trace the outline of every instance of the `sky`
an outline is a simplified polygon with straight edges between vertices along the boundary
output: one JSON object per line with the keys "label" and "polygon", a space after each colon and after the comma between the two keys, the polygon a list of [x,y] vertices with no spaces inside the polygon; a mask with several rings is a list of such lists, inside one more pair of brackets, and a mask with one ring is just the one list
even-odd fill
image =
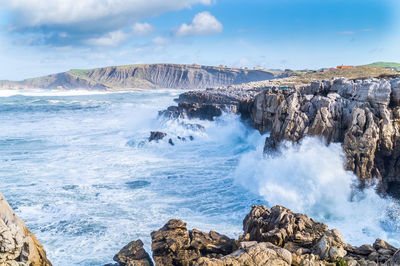
{"label": "sky", "polygon": [[0,0],[0,79],[19,80],[78,68],[83,69],[114,65],[145,63],[172,63],[212,65],[224,65],[236,67],[252,67],[259,66],[270,69],[296,69],[330,67],[342,64],[357,65],[380,61],[400,62],[400,0],[78,0]]}

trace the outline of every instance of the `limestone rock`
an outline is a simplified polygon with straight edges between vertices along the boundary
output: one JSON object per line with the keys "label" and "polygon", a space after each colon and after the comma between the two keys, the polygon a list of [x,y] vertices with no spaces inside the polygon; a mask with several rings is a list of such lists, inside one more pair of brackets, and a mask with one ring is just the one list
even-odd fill
{"label": "limestone rock", "polygon": [[339,258],[343,258],[347,253],[344,248],[344,244],[343,237],[339,231],[335,229],[326,231],[322,237],[318,242],[313,248],[314,254],[318,255],[321,259],[326,260],[332,262]]}
{"label": "limestone rock", "polygon": [[325,81],[313,82],[309,86],[297,87],[285,90],[267,89],[255,96],[250,113],[254,126],[263,133],[270,132],[270,137],[266,140],[265,151],[268,152],[278,147],[279,142],[286,140],[297,142],[307,136],[320,136],[325,138],[328,143],[335,142],[341,142],[346,156],[346,168],[353,171],[362,181],[376,178],[381,181],[381,190],[400,197],[400,107],[400,79],[387,80],[383,79],[368,79],[360,81],[355,81],[344,79],[337,79],[330,82]]}
{"label": "limestone rock", "polygon": [[0,265],[21,265],[44,266],[50,266],[51,264],[46,256],[46,252],[33,233],[29,231],[25,224],[14,212],[6,201],[2,194],[0,192]]}
{"label": "limestone rock", "polygon": [[303,214],[297,214],[286,208],[281,206],[274,206],[270,210],[264,206],[253,206],[251,212],[244,218],[243,225],[244,233],[249,235],[249,240],[261,242],[269,242],[275,245],[285,247],[290,244],[293,248],[293,242],[296,248],[311,248],[322,236],[327,229],[327,226],[321,223],[317,223]]}
{"label": "limestone rock", "polygon": [[217,266],[240,265],[249,265],[282,266],[287,266],[291,265],[292,261],[292,257],[291,253],[287,250],[283,248],[278,247],[270,243],[266,242],[259,243],[255,242],[241,242],[239,249],[233,253],[223,257],[219,259],[202,257],[193,264],[199,266]]}
{"label": "limestone rock", "polygon": [[151,266],[154,264],[153,263],[148,253],[144,250],[143,246],[143,242],[141,240],[137,240],[129,243],[118,252],[114,257],[114,261],[118,262],[119,265],[124,266]]}
{"label": "limestone rock", "polygon": [[156,231],[151,234],[152,240],[152,245],[153,257],[156,265],[191,265],[201,257],[218,257],[232,253],[236,248],[236,242],[232,239],[213,231],[208,234],[195,229],[189,232],[184,221],[174,219],[167,222],[160,230]]}

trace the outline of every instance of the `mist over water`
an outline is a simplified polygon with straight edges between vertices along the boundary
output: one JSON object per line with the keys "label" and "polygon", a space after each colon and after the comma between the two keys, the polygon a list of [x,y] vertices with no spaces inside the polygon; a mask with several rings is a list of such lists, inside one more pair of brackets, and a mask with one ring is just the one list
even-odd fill
{"label": "mist over water", "polygon": [[254,193],[262,196],[270,206],[281,205],[289,208],[297,212],[305,213],[309,216],[328,224],[330,228],[337,228],[343,233],[345,240],[354,245],[359,245],[368,243],[372,244],[378,236],[400,247],[400,211],[399,204],[390,198],[381,198],[375,191],[375,187],[370,187],[361,191],[357,189],[358,179],[352,172],[345,171],[343,167],[345,158],[340,144],[336,143],[328,145],[321,139],[308,137],[299,144],[283,143],[277,155],[268,154],[263,158],[261,145],[255,150],[243,155],[234,174],[236,182],[247,188]]}
{"label": "mist over water", "polygon": [[[111,262],[114,254],[130,241],[141,238],[150,253],[150,233],[172,218],[181,218],[192,228],[208,231],[212,229],[235,238],[242,232],[242,220],[253,204],[283,205],[327,223],[332,228],[336,227],[342,231],[347,241],[356,244],[372,243],[378,236],[399,246],[398,204],[390,199],[382,199],[371,189],[356,193],[352,188],[356,181],[355,175],[343,170],[343,155],[340,145],[335,144],[327,146],[318,139],[307,139],[300,145],[286,145],[279,156],[262,158],[262,150],[265,137],[242,123],[238,117],[226,114],[214,122],[190,120],[174,121],[158,118],[157,112],[172,104],[181,91],[144,91],[109,93],[81,91],[61,91],[53,92],[39,90],[35,91],[0,91],[0,189],[16,212],[41,241],[54,265],[100,265]],[[146,141],[150,132],[155,130],[166,132],[168,137],[158,143]],[[189,125],[197,123],[205,127],[203,131]],[[174,141],[174,147],[168,144],[169,137]],[[178,136],[185,137],[186,141],[179,140]]]}

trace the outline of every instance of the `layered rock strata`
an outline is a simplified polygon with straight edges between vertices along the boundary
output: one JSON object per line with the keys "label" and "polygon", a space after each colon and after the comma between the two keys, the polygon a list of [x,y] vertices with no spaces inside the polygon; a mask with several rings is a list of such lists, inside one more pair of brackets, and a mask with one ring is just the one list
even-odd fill
{"label": "layered rock strata", "polygon": [[265,148],[266,152],[276,149],[280,142],[286,140],[298,142],[307,136],[319,136],[324,138],[327,143],[336,142],[341,143],[346,156],[345,168],[354,172],[362,181],[371,180],[377,178],[380,182],[382,191],[400,197],[400,183],[400,79],[379,79],[349,80],[339,79],[313,82],[307,86],[297,86],[285,89],[273,88],[267,88],[260,90],[226,89],[183,93],[178,100],[178,106],[169,108],[159,113],[171,117],[186,116],[190,118],[212,119],[225,111],[239,113],[245,118],[250,118],[251,124],[262,133],[270,132],[270,136],[266,139]]}
{"label": "layered rock strata", "polygon": [[169,64],[143,64],[141,65],[135,65],[115,66],[84,70],[77,69],[41,77],[23,80],[18,82],[8,81],[0,81],[0,89],[27,89],[31,88],[54,89],[102,89],[111,90],[139,88],[142,89],[157,89],[161,88],[180,89],[204,89],[208,87],[229,86],[227,85],[238,84],[255,81],[267,80],[279,77],[270,72],[261,70],[251,70],[220,67],[193,65]]}
{"label": "layered rock strata", "polygon": [[25,224],[14,212],[0,192],[0,265],[21,266],[25,265],[34,266],[51,266],[50,261],[46,258],[46,253],[43,247],[36,238],[34,234],[27,228]]}
{"label": "layered rock strata", "polygon": [[[295,213],[283,206],[275,206],[270,209],[264,206],[254,206],[243,222],[243,234],[236,241],[213,231],[205,233],[195,229],[188,231],[183,221],[174,219],[167,222],[165,226],[151,234],[153,257],[156,265],[196,265],[201,266],[256,265],[293,265],[297,266],[304,265],[371,265],[400,265],[400,250],[378,238],[373,245],[366,244],[358,247],[345,243],[340,232],[334,229],[330,230],[325,224],[317,222],[303,214]],[[125,252],[130,250],[125,247],[119,254],[123,253],[123,257],[137,257],[135,248],[132,256]],[[120,262],[120,265],[148,265],[146,264],[126,264]],[[141,255],[146,251],[140,251]]]}

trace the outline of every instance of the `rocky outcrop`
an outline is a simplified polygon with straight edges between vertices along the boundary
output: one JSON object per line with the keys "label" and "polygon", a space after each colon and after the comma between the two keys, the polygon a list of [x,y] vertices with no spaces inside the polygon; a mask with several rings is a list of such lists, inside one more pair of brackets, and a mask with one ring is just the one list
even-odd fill
{"label": "rocky outcrop", "polygon": [[167,137],[167,133],[162,132],[158,131],[151,131],[150,134],[150,136],[148,140],[149,142],[154,141],[158,142],[158,141],[163,139],[166,135]]}
{"label": "rocky outcrop", "polygon": [[165,64],[145,64],[141,65],[132,65],[108,67],[85,70],[72,70],[65,72],[37,78],[29,79],[18,82],[4,81],[0,81],[0,88],[16,88],[73,89],[77,88],[86,89],[128,89],[132,88],[149,89],[167,88],[176,89],[204,89],[208,87],[228,86],[234,84],[239,84],[248,82],[266,80],[275,78],[275,75],[270,72],[259,70],[251,70],[217,67],[193,65]]}
{"label": "rocky outcrop", "polygon": [[223,257],[219,259],[213,258],[209,258],[203,257],[196,261],[193,265],[198,266],[217,266],[240,265],[254,265],[277,266],[290,266],[292,263],[292,254],[287,250],[276,246],[268,242],[258,243],[256,241],[252,241],[248,242],[245,241],[240,243],[239,249],[233,253]]}
{"label": "rocky outcrop", "polygon": [[33,233],[29,231],[25,224],[14,212],[6,201],[2,194],[0,192],[0,265],[15,265],[50,266],[51,264],[46,256],[46,252]]}
{"label": "rocky outcrop", "polygon": [[240,114],[245,119],[249,118],[254,127],[262,133],[270,132],[270,136],[265,140],[265,152],[275,151],[283,140],[298,142],[307,136],[316,136],[323,137],[327,143],[335,142],[342,144],[346,157],[345,169],[352,171],[362,180],[362,184],[375,178],[380,181],[380,191],[393,195],[400,198],[400,79],[377,79],[349,80],[343,79],[316,81],[307,86],[298,86],[282,89],[276,87],[260,89],[219,89],[184,93],[177,99],[178,105],[170,107],[159,114],[173,118],[184,117],[206,119],[210,120],[226,111]]}
{"label": "rocky outcrop", "polygon": [[400,155],[400,112],[399,97],[400,79],[385,80],[371,79],[353,81],[344,79],[337,79],[328,81],[314,82],[309,86],[294,88],[287,90],[267,90],[256,96],[250,115],[254,124],[262,133],[270,132],[270,136],[266,142],[266,149],[274,147],[283,140],[299,141],[306,136],[321,136],[328,142],[341,142],[347,158],[346,169],[351,170],[362,180],[369,180],[376,178],[382,181],[382,190],[395,194],[400,183],[400,165],[399,161]]}
{"label": "rocky outcrop", "polygon": [[143,242],[141,240],[137,240],[129,243],[124,247],[122,248],[120,252],[115,255],[113,259],[121,266],[153,266],[153,263],[149,254],[144,250],[143,246]]}
{"label": "rocky outcrop", "polygon": [[173,219],[167,222],[167,224],[159,230],[151,233],[153,257],[156,265],[191,265],[201,257],[209,257],[211,258],[232,253],[236,248],[236,242],[228,237],[219,234],[211,230],[208,234],[195,229],[188,231],[184,222],[180,220]]}
{"label": "rocky outcrop", "polygon": [[204,91],[191,91],[181,94],[177,100],[178,106],[171,106],[164,110],[159,112],[159,115],[173,119],[185,117],[190,118],[196,118],[204,120],[212,120],[216,117],[222,115],[223,112],[240,113],[244,115],[249,114],[249,110],[251,107],[255,97],[261,90],[243,90],[239,89],[235,90],[227,89],[209,89]]}
{"label": "rocky outcrop", "polygon": [[[400,259],[400,251],[381,239],[377,239],[373,245],[366,244],[359,247],[353,246],[344,242],[343,237],[339,231],[335,229],[329,230],[325,224],[317,222],[303,214],[295,213],[283,206],[275,206],[270,209],[265,206],[254,206],[243,222],[244,233],[236,241],[212,231],[208,234],[195,229],[188,231],[184,222],[180,220],[170,220],[159,230],[151,233],[153,257],[156,265],[187,265],[206,266],[255,265],[292,265],[296,266],[305,265],[355,265],[386,265],[390,266],[399,265]],[[138,250],[143,254],[141,241],[138,248],[124,248],[123,258],[128,257],[135,257]]]}

